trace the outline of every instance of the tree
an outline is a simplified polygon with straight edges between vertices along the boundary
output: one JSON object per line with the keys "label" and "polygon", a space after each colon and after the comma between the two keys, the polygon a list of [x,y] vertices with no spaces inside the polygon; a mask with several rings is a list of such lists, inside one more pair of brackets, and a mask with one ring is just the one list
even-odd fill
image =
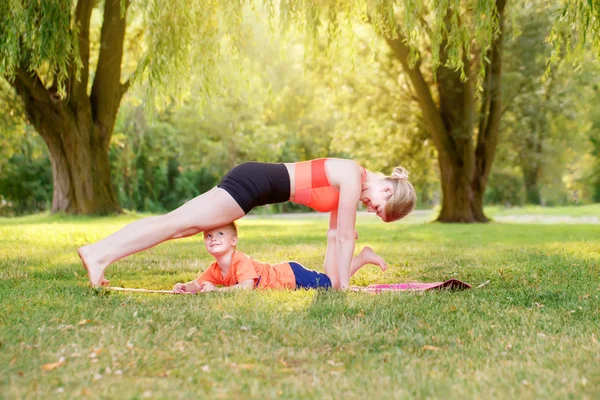
{"label": "tree", "polygon": [[555,70],[542,80],[550,53],[551,46],[543,41],[552,27],[550,15],[553,11],[538,3],[534,2],[523,6],[514,6],[519,8],[516,20],[517,26],[511,26],[512,30],[517,29],[521,32],[513,39],[506,40],[505,48],[508,56],[504,63],[507,85],[504,95],[505,101],[504,128],[506,146],[512,154],[514,163],[520,167],[525,191],[525,204],[542,204],[540,186],[545,162],[557,163],[554,157],[549,160],[552,129],[550,128],[552,116],[560,111],[573,113],[573,107],[569,107],[570,101],[564,102],[568,88],[564,73]]}
{"label": "tree", "polygon": [[[46,143],[51,158],[54,181],[54,190],[52,210],[86,214],[94,212],[106,213],[120,210],[110,179],[110,172],[107,151],[120,101],[129,84],[121,82],[121,64],[126,23],[126,18],[121,13],[120,0],[109,0],[104,7],[104,24],[100,39],[101,45],[91,91],[88,95],[88,80],[90,76],[90,22],[94,1],[78,1],[72,20],[70,1],[42,2],[29,2],[18,8],[14,2],[4,3],[2,14],[12,16],[4,19],[0,29],[1,36],[6,39],[0,49],[0,54],[8,59],[8,64],[0,71],[7,75],[23,103],[29,120]],[[60,90],[65,90],[65,97],[61,96]],[[31,35],[37,31],[40,35]],[[61,17],[55,19],[47,16]]]}
{"label": "tree", "polygon": [[[111,182],[108,149],[122,97],[137,78],[146,77],[155,85],[181,90],[184,79],[170,81],[168,76],[185,77],[192,67],[205,81],[204,92],[210,92],[211,82],[217,72],[215,66],[220,57],[227,55],[219,49],[225,35],[234,45],[242,39],[244,33],[237,29],[243,9],[233,2],[175,1],[164,2],[142,1],[131,4],[129,0],[50,0],[21,2],[0,2],[0,74],[10,82],[22,100],[27,118],[47,144],[51,160],[54,186],[52,211],[82,214],[119,212],[120,208]],[[124,58],[125,50],[129,51],[129,58]]]}
{"label": "tree", "polygon": [[[451,35],[442,38],[439,47],[440,65],[432,65],[436,81],[433,85],[427,83],[422,71],[423,63],[419,61],[411,63],[411,49],[406,45],[407,40],[401,25],[396,28],[396,35],[386,34],[385,39],[407,74],[417,98],[431,138],[437,148],[443,196],[441,210],[437,221],[448,222],[485,222],[489,220],[483,213],[483,196],[496,151],[501,107],[501,63],[505,0],[497,0],[487,14],[460,15],[449,8],[436,17],[448,32],[464,29],[463,24],[484,16],[497,20],[497,32],[491,37],[491,46],[487,49],[475,49],[487,54],[480,103],[476,98],[473,85],[477,78],[477,63],[472,61],[470,52],[465,42],[457,46],[463,58],[464,72],[453,65],[450,52],[457,49],[450,43]],[[437,97],[432,92],[432,86],[437,89]]]}
{"label": "tree", "polygon": [[[303,25],[309,32],[323,25],[332,38],[339,34],[342,21],[367,20],[373,27],[374,31],[384,39],[407,75],[418,103],[430,137],[437,150],[443,196],[441,210],[438,220],[444,222],[488,222],[483,210],[483,196],[497,147],[501,105],[501,62],[506,0],[449,0],[439,1],[417,0],[401,2],[390,1],[371,2],[336,2],[334,6],[328,3],[316,10],[311,1],[294,2],[293,12],[304,14]],[[289,12],[282,15],[285,21],[293,20]]]}

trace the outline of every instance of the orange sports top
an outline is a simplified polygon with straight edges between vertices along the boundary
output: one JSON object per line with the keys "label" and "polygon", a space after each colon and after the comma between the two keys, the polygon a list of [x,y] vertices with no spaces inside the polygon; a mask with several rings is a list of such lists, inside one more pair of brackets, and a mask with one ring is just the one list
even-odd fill
{"label": "orange sports top", "polygon": [[217,262],[210,265],[196,280],[196,283],[209,282],[215,285],[232,286],[250,279],[254,280],[256,288],[289,289],[296,289],[296,283],[295,276],[288,262],[273,264],[265,263],[257,261],[241,252],[235,251],[232,256],[231,265],[229,270],[225,277],[222,276],[221,270]]}
{"label": "orange sports top", "polygon": [[[325,158],[295,163],[295,192],[291,201],[307,206],[321,212],[329,212],[337,209],[339,202],[339,191],[334,187],[330,183],[325,170],[325,162],[329,159]],[[366,176],[366,170],[362,167],[363,172],[361,178],[361,184]]]}

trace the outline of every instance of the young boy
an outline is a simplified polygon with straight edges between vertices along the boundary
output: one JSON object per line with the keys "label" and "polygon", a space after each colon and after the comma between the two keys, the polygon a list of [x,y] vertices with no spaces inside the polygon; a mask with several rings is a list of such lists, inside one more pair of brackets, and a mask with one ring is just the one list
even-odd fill
{"label": "young boy", "polygon": [[[307,269],[297,262],[286,262],[275,264],[259,262],[236,250],[237,242],[237,227],[234,223],[204,232],[204,241],[206,250],[217,260],[195,280],[185,283],[177,283],[172,290],[176,293],[189,293],[243,289],[266,288],[278,289],[321,288],[331,288],[331,281],[326,274]],[[369,247],[365,247],[352,261],[351,270],[351,276],[366,264],[372,264],[379,265],[383,270],[387,269],[387,263]],[[216,285],[224,286],[218,289]]]}

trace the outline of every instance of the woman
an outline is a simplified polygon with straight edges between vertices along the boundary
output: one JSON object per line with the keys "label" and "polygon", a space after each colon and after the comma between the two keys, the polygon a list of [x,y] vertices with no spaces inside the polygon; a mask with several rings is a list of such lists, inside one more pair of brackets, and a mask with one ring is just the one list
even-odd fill
{"label": "woman", "polygon": [[355,243],[354,232],[358,201],[366,205],[368,212],[374,212],[386,223],[402,218],[413,210],[416,200],[415,190],[407,179],[407,171],[397,166],[390,177],[368,171],[350,159],[323,158],[309,161],[282,164],[251,162],[243,163],[229,171],[218,186],[196,197],[168,214],[144,218],[130,224],[113,234],[95,243],[78,248],[78,253],[87,270],[92,285],[109,285],[104,276],[104,271],[108,265],[122,258],[154,246],[166,240],[187,237],[209,229],[225,225],[242,217],[257,206],[288,201],[306,205],[318,211],[330,213],[327,248],[324,268],[334,288],[346,289],[349,285],[351,263]]}

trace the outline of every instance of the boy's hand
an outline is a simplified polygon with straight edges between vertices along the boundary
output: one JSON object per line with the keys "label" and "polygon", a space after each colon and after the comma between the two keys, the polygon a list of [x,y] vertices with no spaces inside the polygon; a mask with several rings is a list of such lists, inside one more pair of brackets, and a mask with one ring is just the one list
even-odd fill
{"label": "boy's hand", "polygon": [[182,293],[186,293],[186,284],[184,283],[176,283],[173,289],[173,292],[178,294]]}
{"label": "boy's hand", "polygon": [[357,241],[358,239],[358,231],[354,230],[354,237]]}
{"label": "boy's hand", "polygon": [[203,282],[201,285],[201,291],[204,292],[208,292],[215,291],[216,289],[216,288],[212,283],[208,282]]}

